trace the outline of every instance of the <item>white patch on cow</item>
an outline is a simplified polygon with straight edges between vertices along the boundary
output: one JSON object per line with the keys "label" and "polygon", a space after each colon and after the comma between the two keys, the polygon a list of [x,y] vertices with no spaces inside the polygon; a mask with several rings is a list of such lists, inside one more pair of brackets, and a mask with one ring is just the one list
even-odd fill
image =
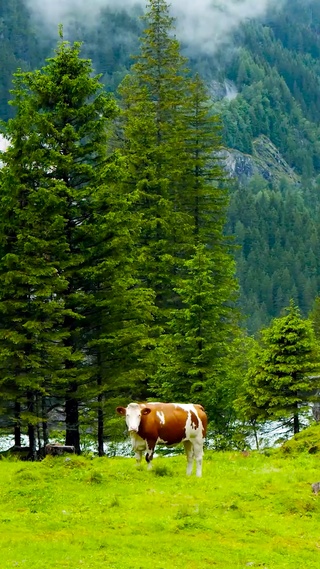
{"label": "white patch on cow", "polygon": [[198,413],[194,405],[192,404],[174,404],[175,407],[180,408],[184,410],[189,414],[191,410],[197,417],[198,415]]}
{"label": "white patch on cow", "polygon": [[141,406],[137,403],[131,403],[127,406],[126,411],[126,422],[129,433],[136,433],[138,432],[141,419]]}
{"label": "white patch on cow", "polygon": [[192,420],[192,414],[190,409],[189,408],[185,429],[186,435],[186,439],[188,440],[194,438],[196,438],[200,429],[201,435],[202,433],[202,424],[199,417],[195,410],[192,410],[195,414],[198,420],[198,425],[194,424]]}
{"label": "white patch on cow", "polygon": [[142,459],[143,453],[146,449],[146,441],[140,437],[137,433],[131,432],[130,431],[130,436],[132,448],[135,454],[135,456],[137,464],[140,464]]}
{"label": "white patch on cow", "polygon": [[[182,407],[188,414],[185,429],[186,436],[184,440],[184,444],[188,462],[187,469],[187,475],[192,474],[193,458],[196,462],[196,476],[201,478],[202,474],[203,443],[203,425],[197,410],[193,404],[178,404],[177,407]],[[198,426],[192,420],[192,414],[197,417]]]}
{"label": "white patch on cow", "polygon": [[135,433],[131,432],[130,434],[131,444],[132,442],[132,447],[134,451],[144,451],[146,448],[146,441],[140,437],[140,436]]}
{"label": "white patch on cow", "polygon": [[165,423],[165,416],[163,411],[157,411],[156,414],[157,415],[159,419],[161,424],[164,425]]}

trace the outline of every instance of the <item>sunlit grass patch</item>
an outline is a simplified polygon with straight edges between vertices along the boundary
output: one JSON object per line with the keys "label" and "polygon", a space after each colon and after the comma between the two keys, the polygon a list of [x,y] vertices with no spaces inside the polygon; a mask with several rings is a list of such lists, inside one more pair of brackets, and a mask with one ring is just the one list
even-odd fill
{"label": "sunlit grass patch", "polygon": [[116,569],[208,569],[214,567],[220,569],[244,569],[249,566],[273,569],[319,569],[319,540],[320,496],[313,495],[310,484],[320,477],[317,456],[306,453],[295,457],[271,456],[255,453],[245,458],[238,453],[215,453],[211,451],[205,454],[203,479],[185,476],[186,461],[184,456],[160,458],[154,460],[152,471],[148,471],[145,463],[138,469],[134,459],[72,457],[67,463],[64,457],[46,459],[40,463],[24,463],[0,462],[0,549],[1,569],[8,569],[17,566],[35,569],[81,569],[99,569],[103,566]]}

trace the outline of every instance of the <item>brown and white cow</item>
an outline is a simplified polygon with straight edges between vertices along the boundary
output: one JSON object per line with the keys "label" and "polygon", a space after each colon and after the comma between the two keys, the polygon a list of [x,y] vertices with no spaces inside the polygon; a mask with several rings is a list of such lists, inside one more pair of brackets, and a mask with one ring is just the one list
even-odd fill
{"label": "brown and white cow", "polygon": [[183,442],[187,457],[187,475],[192,474],[193,462],[194,458],[196,462],[196,475],[201,478],[202,472],[203,444],[207,426],[207,416],[202,406],[194,404],[162,403],[131,403],[126,407],[117,407],[117,413],[125,415],[127,427],[130,435],[133,448],[137,462],[141,462],[143,452],[147,451],[145,456],[150,468],[156,444],[174,445]]}

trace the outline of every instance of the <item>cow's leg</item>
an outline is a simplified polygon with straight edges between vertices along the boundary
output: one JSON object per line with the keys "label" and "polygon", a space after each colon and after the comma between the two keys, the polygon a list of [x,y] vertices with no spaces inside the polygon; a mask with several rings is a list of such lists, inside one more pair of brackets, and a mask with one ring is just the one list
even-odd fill
{"label": "cow's leg", "polygon": [[146,453],[145,457],[148,464],[148,470],[151,470],[152,468],[152,463],[154,452],[155,446],[155,442],[151,441],[147,441],[146,448]]}
{"label": "cow's leg", "polygon": [[131,438],[132,448],[135,454],[135,457],[137,466],[141,464],[142,457],[146,447],[145,441],[137,439],[137,437],[133,434],[131,434]]}
{"label": "cow's leg", "polygon": [[203,450],[203,440],[199,441],[195,440],[194,442],[193,440],[193,446],[194,456],[196,463],[196,476],[201,478],[202,474],[202,470]]}
{"label": "cow's leg", "polygon": [[186,473],[187,475],[191,475],[192,474],[193,464],[194,452],[192,443],[188,440],[187,440],[183,442],[187,458],[187,469]]}
{"label": "cow's leg", "polygon": [[140,465],[141,463],[143,452],[143,450],[135,450],[135,454],[136,462],[137,465]]}

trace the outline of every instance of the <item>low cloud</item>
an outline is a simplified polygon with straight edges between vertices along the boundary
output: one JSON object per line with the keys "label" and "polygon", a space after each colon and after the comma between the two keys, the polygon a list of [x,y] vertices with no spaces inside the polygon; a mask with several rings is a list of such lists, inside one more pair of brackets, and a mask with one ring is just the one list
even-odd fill
{"label": "low cloud", "polygon": [[[211,53],[230,39],[230,35],[244,22],[248,20],[263,17],[269,8],[275,9],[284,4],[285,0],[171,0],[170,11],[176,19],[176,36],[191,48]],[[56,34],[58,23],[62,23],[67,28],[71,20],[78,19],[93,27],[102,9],[108,7],[116,9],[126,9],[130,11],[135,4],[145,8],[146,0],[24,0],[37,19],[49,26],[52,34]]]}
{"label": "low cloud", "polygon": [[75,18],[85,21],[90,25],[94,24],[101,10],[107,7],[118,9],[126,9],[130,10],[134,5],[144,5],[145,3],[140,0],[24,0],[27,5],[35,17],[51,27],[56,27],[59,22],[67,26],[70,20]]}
{"label": "low cloud", "polygon": [[172,13],[177,19],[177,35],[191,46],[195,46],[202,51],[212,53],[222,45],[230,40],[230,35],[243,23],[249,20],[256,19],[263,17],[269,9],[279,8],[284,4],[285,0],[184,0],[172,1]]}

